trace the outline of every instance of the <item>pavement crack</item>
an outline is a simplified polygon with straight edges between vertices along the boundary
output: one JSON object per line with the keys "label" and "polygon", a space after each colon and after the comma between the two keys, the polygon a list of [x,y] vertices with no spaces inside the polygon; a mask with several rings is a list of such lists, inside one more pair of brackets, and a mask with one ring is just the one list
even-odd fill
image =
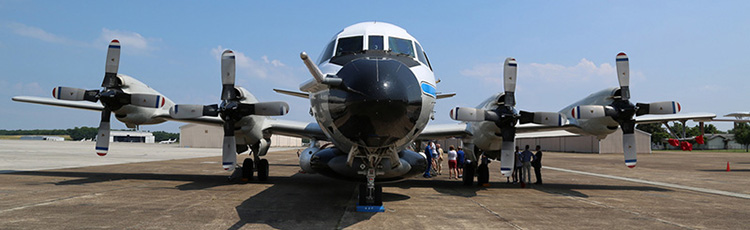
{"label": "pavement crack", "polygon": [[498,219],[503,222],[506,223],[512,227],[516,229],[523,229],[523,228],[515,224],[508,219],[505,218],[498,213],[492,210],[486,206],[481,203],[476,201],[473,199],[467,197],[467,199],[478,205],[478,206],[482,208],[489,213],[493,215]]}

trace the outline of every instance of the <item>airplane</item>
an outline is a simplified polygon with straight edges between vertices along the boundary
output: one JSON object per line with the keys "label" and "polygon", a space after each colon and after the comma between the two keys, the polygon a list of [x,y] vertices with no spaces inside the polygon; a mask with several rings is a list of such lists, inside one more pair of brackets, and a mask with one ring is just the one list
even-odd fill
{"label": "airplane", "polygon": [[[471,148],[467,148],[467,157],[475,162],[478,155],[471,153],[474,146],[495,159],[502,145],[503,168],[507,167],[506,149],[515,132],[576,128],[585,133],[600,135],[611,133],[622,122],[635,123],[626,115],[641,111],[627,101],[627,85],[597,93],[563,111],[575,115],[570,117],[556,113],[517,113],[514,107],[515,70],[516,62],[512,59],[506,60],[506,76],[512,76],[512,81],[506,80],[506,91],[490,98],[475,111],[483,114],[468,113],[472,108],[453,109],[452,117],[457,120],[472,120],[468,123],[426,125],[434,116],[434,105],[438,99],[452,97],[456,93],[438,93],[431,64],[421,44],[403,28],[385,22],[363,22],[346,27],[334,36],[315,63],[304,51],[299,55],[312,77],[300,85],[299,91],[274,89],[278,93],[309,99],[315,123],[273,119],[269,117],[288,114],[289,106],[284,102],[260,102],[248,90],[235,85],[235,56],[232,50],[225,50],[221,57],[221,103],[212,105],[176,104],[159,93],[131,77],[117,73],[120,47],[118,40],[113,40],[108,51],[104,82],[101,90],[86,90],[59,86],[53,93],[56,99],[23,96],[13,97],[15,101],[102,111],[99,136],[108,136],[110,112],[114,112],[116,118],[130,126],[161,123],[168,120],[221,126],[225,129],[222,150],[222,165],[225,170],[233,172],[230,178],[253,179],[254,172],[261,181],[268,179],[268,161],[261,158],[269,151],[271,134],[311,138],[310,145],[300,153],[299,162],[303,171],[340,179],[360,181],[358,208],[382,210],[382,188],[379,183],[407,179],[423,173],[427,167],[426,157],[409,147],[417,140],[463,136]],[[249,150],[251,156],[238,165],[236,156]],[[97,152],[106,154],[107,144],[97,141]],[[515,124],[519,119],[525,123],[537,123],[533,126]],[[651,114],[658,110],[642,107]],[[651,103],[652,108],[668,105]],[[321,140],[332,143],[320,145]],[[579,112],[588,110],[592,113]]]}
{"label": "airplane", "polygon": [[158,143],[163,144],[172,144],[176,142],[176,139],[168,139],[170,140],[161,141]]}
{"label": "airplane", "polygon": [[[623,145],[625,165],[630,168],[636,167],[637,161],[636,146],[634,133],[636,124],[655,123],[665,123],[669,121],[709,121],[717,116],[715,114],[705,113],[677,114],[681,109],[681,105],[675,101],[668,101],[634,104],[630,102],[629,67],[629,58],[623,51],[616,55],[616,64],[619,86],[598,91],[556,112],[540,112],[518,111],[515,107],[515,92],[517,65],[515,58],[506,58],[504,66],[504,92],[493,95],[475,108],[465,107],[455,107],[449,112],[452,119],[464,122],[466,133],[461,135],[468,150],[475,149],[474,154],[468,154],[475,165],[479,155],[483,154],[492,159],[501,159],[501,174],[507,177],[512,174],[514,166],[515,133],[539,132],[557,130],[563,130],[576,134],[596,136],[601,140],[619,128],[623,130]],[[475,166],[468,166],[464,171],[464,184],[472,184]],[[488,175],[484,175],[477,178],[488,178]]]}

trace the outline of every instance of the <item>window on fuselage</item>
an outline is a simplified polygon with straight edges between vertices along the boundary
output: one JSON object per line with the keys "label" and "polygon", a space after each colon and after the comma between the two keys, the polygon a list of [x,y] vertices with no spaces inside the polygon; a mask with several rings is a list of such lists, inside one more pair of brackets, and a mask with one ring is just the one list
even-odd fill
{"label": "window on fuselage", "polygon": [[318,61],[319,63],[320,64],[328,60],[332,57],[333,53],[334,46],[335,44],[335,40],[334,40],[330,42],[323,51]]}
{"label": "window on fuselage", "polygon": [[336,55],[334,56],[339,56],[344,54],[348,54],[360,52],[363,50],[363,37],[361,36],[357,36],[355,37],[339,38],[338,43],[336,50]]}
{"label": "window on fuselage", "polygon": [[384,43],[383,36],[369,36],[368,38],[369,42],[368,47],[369,50],[384,50]]}
{"label": "window on fuselage", "polygon": [[413,44],[411,40],[397,38],[393,37],[389,37],[389,46],[390,50],[394,53],[401,54],[405,54],[411,56],[411,57],[415,57]]}
{"label": "window on fuselage", "polygon": [[427,64],[426,56],[421,47],[419,44],[416,44],[416,49],[418,60],[424,64]]}

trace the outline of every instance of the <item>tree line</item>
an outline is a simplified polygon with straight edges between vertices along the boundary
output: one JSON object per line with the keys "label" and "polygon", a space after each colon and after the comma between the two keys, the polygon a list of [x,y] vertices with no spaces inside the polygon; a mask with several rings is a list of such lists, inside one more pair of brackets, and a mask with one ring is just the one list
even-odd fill
{"label": "tree line", "polygon": [[[750,147],[750,124],[744,122],[736,124],[735,128],[731,129],[726,132],[718,130],[712,123],[704,126],[704,134],[734,134],[734,138],[737,143],[744,145],[747,152]],[[649,124],[640,124],[635,128],[652,134],[651,142],[659,144],[663,143],[666,138],[671,138],[671,136],[661,123],[653,123]],[[697,125],[693,127],[687,127],[685,130],[685,137],[693,137],[701,135],[700,126]],[[684,126],[680,123],[674,123],[671,127],[673,131],[679,135],[681,135]]]}
{"label": "tree line", "polygon": [[[74,140],[90,139],[94,139],[98,133],[98,128],[94,127],[77,127],[70,129],[46,129],[24,130],[0,130],[0,135],[68,135]],[[179,133],[171,133],[163,131],[156,131],[151,133],[153,134],[156,142],[173,139],[179,139]]]}

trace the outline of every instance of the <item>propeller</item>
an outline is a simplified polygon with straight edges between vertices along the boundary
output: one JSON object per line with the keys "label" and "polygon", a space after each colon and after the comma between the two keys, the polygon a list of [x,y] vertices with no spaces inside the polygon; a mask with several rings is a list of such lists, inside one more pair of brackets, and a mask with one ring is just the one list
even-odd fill
{"label": "propeller", "polygon": [[235,124],[244,117],[249,115],[276,116],[284,115],[288,113],[289,107],[287,103],[278,101],[272,102],[243,103],[241,96],[235,88],[235,54],[230,50],[226,50],[222,53],[221,64],[221,80],[222,78],[221,104],[204,105],[186,104],[179,104],[170,108],[170,116],[176,119],[186,119],[197,118],[203,116],[220,116],[223,121],[224,136],[222,147],[222,164],[224,169],[230,171],[235,169],[237,149],[235,135]]}
{"label": "propeller", "polygon": [[501,173],[507,177],[512,175],[514,167],[514,156],[516,125],[519,121],[522,123],[536,123],[546,125],[562,126],[568,123],[564,116],[558,113],[542,112],[529,112],[523,111],[519,114],[514,107],[516,103],[515,98],[515,92],[517,76],[517,61],[513,58],[506,58],[504,65],[503,79],[504,85],[504,95],[499,99],[497,108],[490,110],[466,107],[456,107],[452,109],[450,115],[452,119],[461,121],[476,122],[487,121],[494,122],[497,127],[500,128],[501,134],[503,140],[501,148]]}
{"label": "propeller", "polygon": [[623,143],[625,163],[628,167],[632,168],[636,166],[637,160],[635,134],[634,136],[635,125],[635,121],[634,117],[649,114],[677,114],[681,109],[680,103],[673,101],[667,101],[648,103],[640,103],[632,104],[629,100],[631,96],[629,86],[629,60],[627,56],[624,52],[620,52],[616,57],[616,65],[618,76],[618,81],[620,86],[619,95],[615,94],[614,101],[611,105],[582,105],[573,108],[571,112],[572,117],[579,119],[589,119],[605,117],[610,117],[619,124],[623,132]]}
{"label": "propeller", "polygon": [[122,89],[122,82],[117,76],[117,72],[119,67],[120,51],[120,42],[116,39],[111,41],[108,48],[104,79],[101,85],[103,89],[99,90],[90,90],[68,87],[57,87],[53,89],[52,93],[55,98],[62,100],[95,102],[100,101],[104,107],[102,110],[95,149],[98,156],[105,156],[108,152],[110,129],[110,122],[111,112],[117,110],[126,105],[132,105],[153,108],[159,108],[163,106],[165,102],[165,98],[159,95],[131,93],[125,93]]}

